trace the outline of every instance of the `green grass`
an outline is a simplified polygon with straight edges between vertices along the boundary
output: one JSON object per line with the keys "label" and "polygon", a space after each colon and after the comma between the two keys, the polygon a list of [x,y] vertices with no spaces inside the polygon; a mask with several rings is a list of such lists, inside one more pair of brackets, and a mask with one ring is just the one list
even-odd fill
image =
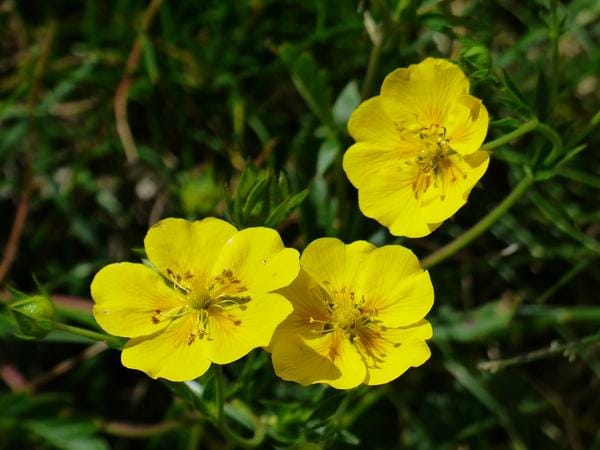
{"label": "green grass", "polygon": [[[525,176],[535,180],[494,224],[429,269],[435,289],[433,356],[426,364],[379,388],[360,388],[349,395],[320,386],[302,387],[275,378],[268,356],[258,351],[224,369],[226,384],[225,420],[246,437],[260,415],[267,421],[264,448],[313,448],[428,449],[600,449],[600,350],[597,337],[599,327],[600,175],[598,108],[600,101],[600,8],[595,0],[554,1],[476,0],[466,2],[393,0],[370,1],[125,1],[0,1],[0,231],[2,299],[10,300],[13,289],[33,294],[40,291],[35,280],[56,299],[62,321],[92,329],[88,286],[95,272],[110,261],[137,261],[147,227],[161,217],[224,217],[241,227],[265,224],[278,228],[286,244],[301,249],[314,238],[334,235],[347,242],[364,238],[376,244],[401,243],[423,258],[467,231],[506,198]],[[532,119],[544,126],[493,148],[491,166],[463,209],[430,236],[414,240],[397,238],[359,212],[356,193],[341,169],[341,155],[352,142],[346,131],[346,119],[362,97],[375,96],[386,73],[429,56],[451,58],[469,74],[473,91],[486,105],[492,118],[487,143],[500,138]],[[215,381],[211,373],[190,385],[158,382],[121,366],[118,352],[90,346],[92,341],[56,331],[41,341],[18,341],[0,304],[0,449],[27,448],[57,449],[222,448],[223,435],[207,417],[214,407]],[[516,357],[509,365],[489,368],[481,362]],[[64,372],[54,367],[66,359],[70,364]]]}

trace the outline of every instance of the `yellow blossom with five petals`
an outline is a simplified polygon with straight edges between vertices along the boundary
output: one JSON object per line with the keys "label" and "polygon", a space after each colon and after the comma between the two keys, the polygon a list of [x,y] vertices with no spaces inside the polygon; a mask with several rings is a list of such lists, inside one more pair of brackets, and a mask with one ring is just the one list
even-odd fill
{"label": "yellow blossom with five petals", "polygon": [[275,329],[291,312],[292,306],[282,295],[272,292],[290,284],[299,272],[298,251],[284,247],[277,231],[257,226],[239,231],[227,222],[213,218],[193,222],[168,217],[151,227],[144,240],[146,254],[152,266],[124,262],[108,265],[98,272],[92,282],[91,291],[95,304],[93,314],[100,326],[110,334],[130,338],[122,352],[122,363],[127,367],[143,371],[153,378],[159,377],[175,381],[191,380],[203,374],[212,363],[225,364],[241,358],[254,348],[268,345]]}
{"label": "yellow blossom with five petals", "polygon": [[459,67],[444,59],[428,58],[418,64],[395,70],[385,78],[379,95],[363,102],[353,113],[348,124],[349,132],[356,142],[344,154],[343,167],[351,182],[358,190],[360,210],[367,216],[375,219],[388,228],[394,236],[421,237],[429,234],[464,205],[471,190],[487,169],[490,155],[480,149],[486,135],[489,121],[487,110],[480,100],[469,94],[469,81]]}
{"label": "yellow blossom with five petals", "polygon": [[334,238],[320,238],[307,245],[300,259],[301,269],[299,276],[291,285],[278,291],[292,302],[295,311],[276,329],[270,349],[275,372],[281,378],[303,384],[326,383],[338,389],[350,389],[360,384],[377,385],[386,383],[399,376],[409,368],[421,365],[431,356],[425,340],[432,336],[432,327],[424,318],[433,303],[433,289],[428,273],[422,269],[416,257],[410,250],[395,244],[378,248],[362,240],[347,245]]}

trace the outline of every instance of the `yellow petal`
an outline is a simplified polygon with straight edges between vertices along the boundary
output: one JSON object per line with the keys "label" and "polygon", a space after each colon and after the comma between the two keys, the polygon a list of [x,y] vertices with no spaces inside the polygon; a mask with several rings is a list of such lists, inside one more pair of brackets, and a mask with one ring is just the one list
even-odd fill
{"label": "yellow petal", "polygon": [[375,319],[381,321],[383,325],[390,327],[407,326],[415,323],[424,318],[433,305],[434,295],[432,283],[427,272],[423,271],[416,256],[409,250],[396,244],[379,248],[370,253],[364,262],[357,285],[357,289],[365,298],[366,302],[362,308],[366,311],[374,311]]}
{"label": "yellow petal", "polygon": [[366,374],[366,368],[362,358],[353,344],[340,332],[332,332],[310,340],[297,335],[288,335],[275,342],[273,346],[272,360],[276,374],[285,380],[294,381],[303,385],[318,383],[325,383],[339,389],[349,389],[357,386],[364,381]]}
{"label": "yellow petal", "polygon": [[152,318],[158,313],[168,311],[181,306],[181,302],[174,291],[166,285],[161,276],[143,264],[124,263],[109,264],[95,275],[91,285],[91,294],[95,304],[93,311],[94,316],[99,325],[110,334],[128,337],[140,336],[153,333],[168,325],[167,321],[156,323]]}
{"label": "yellow petal", "polygon": [[381,176],[383,172],[393,171],[399,163],[401,155],[397,148],[378,143],[368,142],[360,142],[351,146],[344,155],[343,160],[343,168],[349,180],[355,187],[360,188],[369,182],[369,180]]}
{"label": "yellow petal", "polygon": [[416,197],[412,186],[417,174],[417,167],[413,166],[406,166],[401,170],[394,172],[384,172],[379,176],[371,178],[368,183],[363,184],[359,192],[359,206],[364,215],[374,219],[390,229],[391,233],[398,236],[421,237],[429,234],[439,224],[431,225],[424,220],[421,214],[419,201]]}
{"label": "yellow petal", "polygon": [[220,312],[216,309],[211,309],[209,323],[209,337],[207,347],[210,360],[219,364],[226,364],[239,359],[255,348],[268,345],[276,328],[292,311],[292,306],[285,298],[280,295],[272,293],[255,296],[241,308],[232,308]]}
{"label": "yellow petal", "polygon": [[[297,250],[284,247],[278,232],[270,228],[256,227],[240,231],[230,238],[223,247],[212,269],[212,277],[217,277],[224,273],[232,273],[234,278],[239,281],[239,285],[233,285],[229,287],[239,292],[243,290],[261,293],[278,289],[288,285],[294,280],[299,271],[299,259]],[[228,287],[224,285],[224,292],[227,292]]]}
{"label": "yellow petal", "polygon": [[440,222],[445,220],[455,214],[466,202],[470,192],[486,171],[489,163],[489,154],[484,151],[477,151],[462,158],[458,157],[451,158],[455,167],[452,168],[452,172],[444,172],[443,179],[436,184],[432,183],[428,191],[423,195],[421,209],[421,214],[424,219],[429,222]]}
{"label": "yellow petal", "polygon": [[373,385],[378,385],[387,383],[398,377],[411,367],[421,366],[430,356],[430,350],[424,340],[432,337],[432,329],[430,324],[424,320],[411,327],[389,330],[382,335],[385,339],[377,339],[377,342],[370,342],[372,350],[380,360],[376,362],[367,357],[367,376],[364,384]]}
{"label": "yellow petal", "polygon": [[[273,336],[272,344],[280,338],[291,335],[303,334],[310,336],[315,332],[323,328],[323,323],[327,321],[329,316],[325,302],[321,301],[323,297],[322,290],[308,273],[301,269],[297,278],[288,286],[276,292],[287,299],[292,305],[293,309],[292,313],[278,326]],[[267,351],[271,351],[272,346],[268,346]]]}
{"label": "yellow petal", "polygon": [[373,245],[365,241],[357,241],[347,245],[335,238],[320,238],[310,243],[305,249],[301,257],[301,266],[312,278],[325,287],[337,290],[350,287],[354,285],[354,281],[359,272],[365,256],[375,249]]}
{"label": "yellow petal", "polygon": [[394,123],[384,111],[380,105],[379,96],[376,96],[361,103],[351,116],[348,123],[348,130],[353,139],[358,142],[363,141],[367,141],[379,144],[383,144],[387,147],[392,148],[403,145],[399,132]]}
{"label": "yellow petal", "polygon": [[210,365],[210,361],[207,355],[205,339],[190,340],[190,336],[195,330],[195,323],[191,318],[191,314],[170,322],[169,326],[163,330],[149,336],[130,339],[123,350],[121,356],[122,364],[128,368],[140,370],[153,378],[162,378],[174,381],[188,381],[196,378],[206,372]]}
{"label": "yellow petal", "polygon": [[460,98],[451,111],[445,125],[450,147],[460,154],[464,155],[472,153],[478,150],[481,146],[486,136],[488,128],[489,120],[487,110],[480,100],[470,95],[465,95]]}
{"label": "yellow petal", "polygon": [[396,70],[387,76],[382,84],[380,99],[382,107],[386,113],[394,122],[408,126],[415,123],[428,127],[433,124],[443,125],[447,118],[452,107],[459,97],[469,93],[469,81],[459,67],[445,59],[428,58],[418,64]]}
{"label": "yellow petal", "polygon": [[208,218],[198,221],[192,222],[182,219],[168,218],[160,221],[151,227],[146,236],[144,242],[146,253],[150,261],[157,267],[159,271],[167,276],[171,273],[176,276],[185,277],[191,276],[189,283],[193,284],[196,279],[200,284],[212,267],[216,257],[221,249],[230,238],[236,233],[236,229],[230,224],[222,220],[214,218]]}

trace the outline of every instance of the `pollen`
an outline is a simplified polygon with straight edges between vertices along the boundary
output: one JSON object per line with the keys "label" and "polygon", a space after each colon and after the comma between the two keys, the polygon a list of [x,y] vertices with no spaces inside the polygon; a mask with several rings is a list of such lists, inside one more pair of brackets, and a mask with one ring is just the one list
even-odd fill
{"label": "pollen", "polygon": [[456,181],[459,175],[466,179],[466,174],[458,167],[457,163],[462,159],[459,154],[452,149],[450,145],[450,140],[446,135],[446,128],[437,124],[433,124],[428,127],[421,128],[418,132],[418,140],[419,150],[413,161],[405,161],[409,165],[415,164],[418,168],[417,174],[412,184],[412,189],[417,200],[421,198],[428,190],[431,186],[440,187],[442,191],[440,197],[441,201],[445,200],[447,183]]}

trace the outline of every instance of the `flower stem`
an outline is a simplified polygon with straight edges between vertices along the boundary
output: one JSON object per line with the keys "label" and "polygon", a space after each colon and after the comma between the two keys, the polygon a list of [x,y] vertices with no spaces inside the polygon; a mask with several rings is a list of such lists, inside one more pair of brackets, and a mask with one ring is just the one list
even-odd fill
{"label": "flower stem", "polygon": [[497,139],[492,141],[485,144],[480,148],[483,150],[491,150],[501,146],[508,143],[517,138],[537,128],[539,123],[537,119],[535,118],[526,122],[516,129],[508,134],[504,135]]}
{"label": "flower stem", "polygon": [[586,337],[578,341],[569,342],[562,345],[550,345],[550,347],[534,351],[511,358],[499,360],[482,362],[477,365],[480,370],[487,370],[493,372],[515,365],[524,364],[574,350],[588,346],[600,344],[600,332]]}
{"label": "flower stem", "polygon": [[380,61],[382,50],[382,42],[374,44],[371,50],[368,63],[367,70],[361,91],[361,97],[364,102],[367,98],[371,95],[373,88],[377,71]]}
{"label": "flower stem", "polygon": [[102,333],[93,331],[79,327],[65,324],[63,323],[57,322],[53,324],[55,329],[61,331],[87,338],[95,341],[99,341],[104,342],[110,347],[117,349],[121,349],[123,345],[122,339]]}
{"label": "flower stem", "polygon": [[422,268],[427,269],[438,264],[465,247],[490,227],[506,213],[526,191],[534,182],[534,178],[529,174],[526,175],[505,199],[471,228],[460,235],[455,239],[426,257],[421,262]]}
{"label": "flower stem", "polygon": [[238,446],[246,448],[255,448],[261,445],[265,437],[265,429],[260,419],[254,420],[255,426],[254,436],[248,439],[240,437],[236,433],[229,429],[225,422],[225,416],[224,381],[221,366],[215,365],[215,369],[216,403],[217,410],[216,412],[215,425],[227,440]]}

